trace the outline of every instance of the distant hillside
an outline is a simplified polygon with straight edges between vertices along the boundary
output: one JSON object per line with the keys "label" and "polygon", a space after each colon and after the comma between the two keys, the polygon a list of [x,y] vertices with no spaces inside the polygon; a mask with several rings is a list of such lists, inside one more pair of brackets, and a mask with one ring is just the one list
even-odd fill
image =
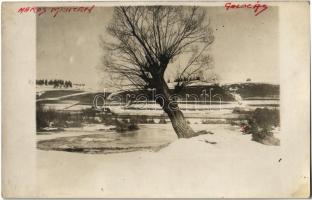
{"label": "distant hillside", "polygon": [[226,84],[222,86],[225,90],[230,91],[236,92],[238,94],[244,99],[279,99],[280,90],[279,85],[275,84],[262,83],[258,83],[246,82],[247,83],[242,83]]}
{"label": "distant hillside", "polygon": [[81,91],[79,90],[48,90],[50,91],[45,91],[40,93],[40,94],[37,95],[37,99],[54,98],[63,97],[61,96],[69,95],[77,93],[81,93]]}
{"label": "distant hillside", "polygon": [[62,99],[65,100],[79,101],[79,105],[92,105],[94,99],[96,95],[104,95],[104,97],[106,97],[111,93],[105,93],[105,96],[103,92],[91,92],[93,93],[83,94],[78,96],[74,96]]}
{"label": "distant hillside", "polygon": [[[189,86],[180,91],[178,94],[176,93],[180,100],[186,100],[191,101],[198,100],[203,101],[206,93],[206,101],[210,100],[209,95],[211,91],[212,101],[219,101],[220,99],[223,101],[233,101],[237,100],[237,95],[244,99],[255,99],[253,100],[262,99],[279,99],[279,85],[274,84],[262,83],[255,83],[248,82],[244,83],[216,84],[199,84],[193,83]],[[48,91],[44,91],[39,96],[37,93],[37,99],[41,99],[58,98],[63,96],[62,101],[70,100],[71,101],[78,101],[80,105],[92,105],[95,96],[99,94],[103,95],[103,92],[87,92],[80,90],[52,90]],[[124,91],[119,93],[112,96],[115,101],[127,102],[130,100],[134,100],[138,97],[141,97],[141,99],[136,99],[142,101],[146,100],[141,96],[147,97],[149,101],[155,99],[155,95],[152,91],[135,90],[131,91]],[[103,96],[107,97],[110,93],[107,93]],[[174,89],[170,89],[173,93]],[[59,100],[55,100],[52,102],[56,102]]]}
{"label": "distant hillside", "polygon": [[68,89],[51,89],[53,90],[37,91],[36,98],[38,101],[39,99],[41,103],[60,103],[64,101],[77,101],[79,105],[92,105],[95,96],[97,95],[101,95],[105,97],[106,97],[111,93],[105,93],[105,96],[103,92],[90,92],[82,90]]}
{"label": "distant hillside", "polygon": [[[262,83],[240,83],[222,84],[224,85],[216,84],[211,84],[197,85],[193,83],[192,85],[185,88],[180,92],[175,94],[179,96],[180,100],[185,100],[187,97],[189,101],[194,100],[194,95],[200,100],[204,100],[204,94],[209,95],[211,91],[212,101],[219,101],[221,96],[222,101],[235,101],[235,94],[239,95],[243,99],[279,99],[279,85],[274,84]],[[132,99],[138,97],[138,95],[143,94],[151,101],[153,97],[153,92],[151,91],[135,90],[137,91],[127,91],[119,93],[118,96],[124,103],[128,99]],[[206,100],[209,99],[209,96],[206,96]],[[169,89],[173,92],[174,89]]]}
{"label": "distant hillside", "polygon": [[[209,98],[210,89],[212,89],[211,93],[213,97],[212,96],[212,100],[216,101],[220,101],[219,100],[218,96],[222,98],[222,101],[233,101],[235,100],[233,96],[229,92],[225,90],[221,87],[217,85],[212,85],[214,86],[190,86],[184,89],[178,93],[175,93],[173,89],[170,89],[172,94],[175,94],[175,97],[178,97],[180,101],[181,100],[186,100],[190,101],[199,100],[203,101],[205,98],[205,93],[206,95],[206,102],[207,100],[208,102]],[[147,100],[152,100],[156,98],[155,93],[151,92],[153,91],[135,90],[137,91],[126,91],[118,94],[118,98],[116,97],[113,98],[116,100],[121,98],[122,102],[126,102],[130,100],[134,100],[137,98],[141,97],[142,98],[136,100],[139,100],[144,101],[145,99],[141,96],[143,95],[149,99]]]}

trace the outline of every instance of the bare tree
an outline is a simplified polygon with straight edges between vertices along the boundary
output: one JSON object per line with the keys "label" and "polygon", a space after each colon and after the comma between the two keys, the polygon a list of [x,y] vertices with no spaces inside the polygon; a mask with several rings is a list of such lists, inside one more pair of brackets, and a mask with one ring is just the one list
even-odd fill
{"label": "bare tree", "polygon": [[174,129],[179,138],[188,138],[197,135],[187,123],[175,99],[171,96],[172,91],[169,88],[165,80],[164,75],[167,68],[176,60],[182,56],[187,59],[184,66],[180,69],[178,75],[181,81],[177,82],[176,89],[186,85],[190,77],[207,66],[211,59],[207,52],[214,39],[205,10],[196,7],[149,6],[151,7],[116,7],[114,10],[113,18],[110,24],[107,28],[107,32],[112,36],[112,40],[108,42],[103,40],[102,43],[105,54],[103,61],[104,66],[107,71],[113,74],[115,80],[123,81],[124,86],[134,86],[140,89],[155,89],[156,93],[162,97],[155,100],[163,109],[167,114],[171,121]]}

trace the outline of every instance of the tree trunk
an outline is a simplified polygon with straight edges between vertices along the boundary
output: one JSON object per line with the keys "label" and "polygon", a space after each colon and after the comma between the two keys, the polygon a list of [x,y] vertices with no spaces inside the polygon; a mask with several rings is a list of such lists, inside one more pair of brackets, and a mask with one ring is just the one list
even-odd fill
{"label": "tree trunk", "polygon": [[156,102],[161,105],[162,109],[166,112],[171,121],[174,130],[179,138],[189,138],[197,135],[190,126],[187,122],[182,112],[179,108],[177,102],[170,97],[170,90],[164,80],[161,85],[156,89],[157,93],[157,95],[161,95],[163,99],[156,98]]}
{"label": "tree trunk", "polygon": [[187,122],[183,114],[180,110],[176,110],[174,111],[168,110],[166,112],[171,121],[173,128],[175,131],[179,139],[180,138],[189,138],[195,136],[196,136],[196,134]]}

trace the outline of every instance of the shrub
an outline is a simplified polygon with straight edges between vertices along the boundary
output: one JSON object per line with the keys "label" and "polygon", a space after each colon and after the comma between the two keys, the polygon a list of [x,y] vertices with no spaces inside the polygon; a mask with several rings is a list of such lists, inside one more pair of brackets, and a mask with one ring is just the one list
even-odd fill
{"label": "shrub", "polygon": [[280,121],[279,118],[279,110],[275,109],[270,110],[267,108],[262,108],[264,109],[258,108],[254,111],[254,112],[252,116],[256,123],[262,128],[268,130],[272,130],[272,126],[279,126]]}
{"label": "shrub", "polygon": [[60,112],[53,109],[44,109],[44,106],[41,104],[37,104],[36,107],[36,127],[38,131],[40,131],[44,129],[42,128],[49,127],[61,128],[72,127],[82,127],[83,117],[81,113],[74,113]]}
{"label": "shrub", "polygon": [[[90,109],[86,109],[81,112],[75,113],[62,112],[52,109],[44,109],[44,105],[40,104],[37,104],[36,111],[36,117],[37,131],[43,131],[47,127],[61,128],[74,127],[82,127],[83,123],[103,123],[106,125],[116,125],[116,131],[121,132],[127,131],[138,130],[138,122],[143,122],[147,123],[146,117],[142,116],[134,116],[129,119],[122,119],[121,122],[116,119],[118,118],[114,115],[108,114],[110,115],[103,115],[97,116],[97,111]],[[149,123],[155,123],[153,119],[149,119]]]}
{"label": "shrub", "polygon": [[127,123],[120,121],[122,122],[116,121],[116,131],[118,132],[122,132],[131,131],[138,130],[139,128],[137,124],[133,123],[129,122],[131,123]]}
{"label": "shrub", "polygon": [[128,119],[122,119],[123,124],[124,123],[128,123],[129,122]]}
{"label": "shrub", "polygon": [[83,109],[82,111],[82,115],[87,118],[97,117],[96,116],[97,111],[95,109],[87,108],[88,109]]}
{"label": "shrub", "polygon": [[242,108],[238,107],[235,107],[232,112],[232,113],[237,114],[249,114],[250,112],[251,111],[247,111]]}
{"label": "shrub", "polygon": [[154,124],[155,122],[153,118],[149,119],[147,121],[148,124]]}
{"label": "shrub", "polygon": [[163,118],[162,117],[159,121],[159,124],[166,124],[167,123],[165,119]]}
{"label": "shrub", "polygon": [[49,126],[49,124],[47,120],[45,118],[45,112],[42,105],[41,104],[37,104],[36,111],[36,120],[37,130],[39,130],[45,127]]}
{"label": "shrub", "polygon": [[113,115],[101,115],[101,121],[106,125],[115,125],[116,121],[116,117],[115,119]]}
{"label": "shrub", "polygon": [[147,122],[147,118],[144,116],[143,116],[137,115],[139,116],[134,116],[136,117],[132,118],[132,122],[134,122],[140,124],[146,124]]}
{"label": "shrub", "polygon": [[241,125],[241,131],[246,134],[252,134],[252,140],[259,142],[263,144],[272,145],[279,145],[280,141],[276,138],[273,135],[272,131],[274,126],[279,126],[280,121],[279,118],[279,110],[276,109],[270,110],[267,108],[258,108],[253,112],[251,113],[247,122],[247,124],[243,123]]}

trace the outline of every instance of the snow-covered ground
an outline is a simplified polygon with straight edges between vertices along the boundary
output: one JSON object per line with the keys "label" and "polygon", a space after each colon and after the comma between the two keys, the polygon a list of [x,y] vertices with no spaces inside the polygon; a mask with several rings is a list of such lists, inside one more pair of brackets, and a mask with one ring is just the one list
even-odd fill
{"label": "snow-covered ground", "polygon": [[[139,151],[126,153],[108,154],[88,154],[37,150],[38,170],[37,185],[40,196],[67,197],[250,197],[287,197],[294,195],[300,182],[309,180],[302,177],[293,157],[282,133],[277,133],[276,136],[281,139],[281,146],[267,146],[251,141],[251,135],[241,135],[238,127],[227,125],[214,125],[198,124],[191,126],[196,130],[208,129],[215,133],[212,135],[208,134],[188,139],[177,139],[168,146],[157,152],[151,151]],[[216,142],[216,144],[211,144],[207,142]],[[167,134],[174,134],[173,131]]]}
{"label": "snow-covered ground", "polygon": [[[37,166],[38,170],[37,185],[40,197],[153,197],[208,197],[212,198],[221,197],[289,197],[307,194],[301,192],[299,187],[309,183],[309,177],[303,176],[300,170],[300,162],[296,162],[301,155],[293,156],[293,143],[279,130],[274,130],[275,136],[281,140],[281,146],[268,146],[252,141],[250,135],[242,135],[238,127],[227,124],[201,124],[201,119],[195,116],[224,119],[237,117],[231,110],[237,107],[249,108],[259,104],[268,106],[272,104],[280,104],[275,100],[254,100],[250,101],[234,102],[230,104],[222,104],[221,109],[219,104],[214,104],[209,107],[205,105],[196,105],[199,110],[184,110],[183,112],[195,130],[208,130],[214,133],[187,139],[177,139],[175,134],[170,124],[160,125],[164,127],[171,127],[165,130],[159,128],[160,124],[144,124],[144,132],[156,135],[160,132],[165,140],[169,139],[171,144],[156,152],[146,150],[124,153],[102,154],[95,154],[73,153],[61,151],[37,151]],[[91,135],[97,134],[101,134],[99,130],[107,131],[110,127],[102,125],[91,125],[83,128],[77,128],[67,129],[66,132],[37,136],[38,141],[53,139],[61,137],[70,137],[90,135],[90,141],[93,141]],[[132,113],[152,116],[164,114],[161,109],[147,110],[155,107],[148,103],[148,109],[138,110],[124,109],[120,106],[112,106],[114,112],[128,115]],[[47,106],[58,106],[54,109],[77,110],[88,108],[91,105],[76,105],[76,102],[63,102],[59,104],[52,104]],[[139,142],[143,139],[138,140],[129,138],[129,142]],[[131,105],[132,109],[143,105]],[[148,142],[149,137],[145,137],[143,142]],[[184,104],[179,104],[182,109]],[[185,105],[190,107],[195,105]]]}

